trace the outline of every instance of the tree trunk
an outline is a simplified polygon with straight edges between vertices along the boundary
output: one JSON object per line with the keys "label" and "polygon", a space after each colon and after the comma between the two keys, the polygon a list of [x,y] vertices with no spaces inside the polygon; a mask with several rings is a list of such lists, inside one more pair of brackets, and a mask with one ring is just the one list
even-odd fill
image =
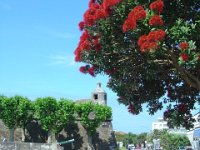
{"label": "tree trunk", "polygon": [[88,139],[88,150],[94,150],[94,148],[92,142],[92,137],[90,133],[87,133]]}
{"label": "tree trunk", "polygon": [[25,141],[25,137],[26,129],[24,128],[21,129],[22,135],[22,142],[24,142]]}
{"label": "tree trunk", "polygon": [[13,128],[11,129],[9,129],[10,134],[9,137],[9,142],[14,142],[14,133],[15,129]]}
{"label": "tree trunk", "polygon": [[48,131],[48,139],[47,143],[49,144],[54,143],[56,142],[55,133],[51,131]]}

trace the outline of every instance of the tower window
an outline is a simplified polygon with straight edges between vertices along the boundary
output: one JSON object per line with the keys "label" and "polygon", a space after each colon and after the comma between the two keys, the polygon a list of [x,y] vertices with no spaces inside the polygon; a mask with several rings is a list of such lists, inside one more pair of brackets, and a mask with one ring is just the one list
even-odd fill
{"label": "tower window", "polygon": [[94,94],[94,99],[97,100],[98,99],[98,95],[96,94]]}
{"label": "tower window", "polygon": [[107,95],[105,93],[104,97],[104,100],[107,100]]}

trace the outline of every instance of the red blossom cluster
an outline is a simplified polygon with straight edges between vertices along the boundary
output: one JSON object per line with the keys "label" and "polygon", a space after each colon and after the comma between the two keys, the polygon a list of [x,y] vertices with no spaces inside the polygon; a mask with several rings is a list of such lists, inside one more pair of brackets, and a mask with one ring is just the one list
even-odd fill
{"label": "red blossom cluster", "polygon": [[163,10],[164,6],[164,4],[163,0],[158,0],[154,1],[154,2],[150,4],[150,9],[160,14]]}
{"label": "red blossom cluster", "polygon": [[182,61],[186,61],[185,62],[189,60],[189,55],[186,53],[184,53],[180,55],[180,58]]}
{"label": "red blossom cluster", "polygon": [[105,18],[107,15],[105,11],[102,6],[102,5],[96,3],[92,3],[89,5],[89,9],[84,13],[84,24],[88,26],[90,26],[94,25],[96,21],[102,18]]}
{"label": "red blossom cluster", "polygon": [[85,25],[84,21],[81,21],[81,23],[80,21],[78,25],[80,30],[82,31],[83,30]]}
{"label": "red blossom cluster", "polygon": [[81,36],[80,39],[78,46],[74,52],[75,56],[75,60],[76,62],[80,61],[81,57],[81,52],[84,51],[91,50],[93,48],[98,52],[100,51],[101,47],[100,43],[99,41],[100,37],[99,35],[95,36],[93,36],[89,35],[88,31],[86,29]]}
{"label": "red blossom cluster", "polygon": [[128,108],[128,112],[133,113],[134,113],[134,108],[133,104],[129,104]]}
{"label": "red blossom cluster", "polygon": [[[185,52],[187,51],[185,51],[181,53],[179,59],[186,62],[189,60],[189,55]],[[188,49],[189,45],[188,42],[184,42],[186,41],[179,43],[179,46],[181,50],[185,50]]]}
{"label": "red blossom cluster", "polygon": [[190,45],[186,42],[181,42],[179,45],[179,47],[183,50],[187,49],[189,46]]}
{"label": "red blossom cluster", "polygon": [[177,105],[177,108],[180,113],[185,113],[187,110],[187,106],[184,104],[181,104]]}
{"label": "red blossom cluster", "polygon": [[140,47],[141,52],[146,52],[150,51],[151,52],[155,51],[158,47],[158,42],[162,41],[165,37],[165,33],[166,35],[165,31],[164,31],[160,29],[156,31],[151,31],[148,35],[144,35],[140,36],[141,37],[137,40],[139,41],[137,42]]}
{"label": "red blossom cluster", "polygon": [[85,74],[88,73],[92,76],[95,77],[95,70],[98,66],[94,64],[91,68],[89,65],[83,66],[82,65],[79,69],[79,71]]}
{"label": "red blossom cluster", "polygon": [[168,119],[171,114],[169,109],[167,109],[163,114],[164,121],[165,120],[167,120],[167,117]]}
{"label": "red blossom cluster", "polygon": [[152,16],[152,17],[149,21],[149,25],[154,26],[162,26],[164,23],[162,19],[161,19],[159,15],[156,15]]}
{"label": "red blossom cluster", "polygon": [[87,50],[91,49],[91,45],[92,46],[89,40],[90,38],[90,36],[87,30],[85,30],[81,36],[80,39],[78,46],[74,52],[75,56],[75,60],[76,62],[80,61],[81,57],[81,51],[86,50]]}
{"label": "red blossom cluster", "polygon": [[84,14],[84,21],[81,21],[79,24],[79,29],[82,30],[83,30],[83,29],[85,25],[88,26],[93,26],[97,20],[104,18],[106,18],[110,13],[112,5],[113,6],[119,3],[121,1],[119,0],[103,0],[105,1],[101,4],[96,3],[95,0],[90,0],[89,5],[89,7]]}
{"label": "red blossom cluster", "polygon": [[115,6],[116,5],[122,1],[120,0],[104,0],[102,4],[103,7],[106,12],[110,12],[111,7]]}
{"label": "red blossom cluster", "polygon": [[137,25],[137,21],[144,19],[146,17],[146,13],[143,7],[139,5],[135,7],[128,15],[128,17],[125,21],[122,28],[123,28],[123,31],[126,32],[130,30],[131,30],[135,29]]}

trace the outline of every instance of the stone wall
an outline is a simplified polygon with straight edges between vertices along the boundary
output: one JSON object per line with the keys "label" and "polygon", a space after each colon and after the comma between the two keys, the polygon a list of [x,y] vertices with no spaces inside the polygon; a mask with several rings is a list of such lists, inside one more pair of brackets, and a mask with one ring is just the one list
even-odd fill
{"label": "stone wall", "polygon": [[[84,150],[88,149],[88,142],[91,138],[92,144],[95,150],[108,150],[112,149],[109,147],[114,147],[115,150],[116,148],[116,142],[115,137],[112,130],[112,125],[111,120],[107,120],[109,121],[103,123],[92,136],[88,136],[87,132],[78,120],[74,123],[69,124],[61,131],[57,137],[56,137],[58,142],[67,141],[73,139],[75,140],[73,141],[75,142],[62,145],[61,145],[64,149],[65,150]],[[32,121],[27,127],[27,129],[25,135],[25,142],[34,143],[46,143],[47,141],[47,133],[43,130],[42,130],[40,126],[36,121]],[[4,126],[2,122],[0,122],[0,135],[1,139],[5,138],[9,139],[9,134],[8,129]],[[21,129],[17,129],[16,131],[15,129],[15,142],[21,142],[23,133]]]}

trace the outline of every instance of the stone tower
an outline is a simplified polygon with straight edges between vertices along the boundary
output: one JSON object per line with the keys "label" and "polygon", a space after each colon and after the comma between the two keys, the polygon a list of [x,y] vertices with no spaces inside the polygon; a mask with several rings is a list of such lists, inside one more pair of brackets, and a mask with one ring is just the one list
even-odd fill
{"label": "stone tower", "polygon": [[92,98],[92,102],[97,103],[103,105],[107,105],[107,94],[101,86],[101,83],[98,83],[97,88],[92,92],[92,96],[91,100]]}

